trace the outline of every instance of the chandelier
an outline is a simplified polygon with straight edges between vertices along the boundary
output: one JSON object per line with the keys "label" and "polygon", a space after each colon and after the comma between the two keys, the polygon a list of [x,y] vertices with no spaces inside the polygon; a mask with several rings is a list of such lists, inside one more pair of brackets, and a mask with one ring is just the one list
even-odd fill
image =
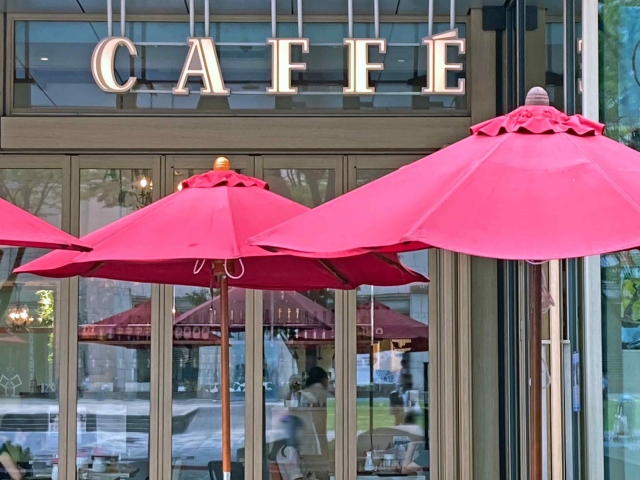
{"label": "chandelier", "polygon": [[17,303],[9,308],[8,307],[6,321],[8,327],[15,330],[29,330],[30,326],[35,322],[33,321],[41,322],[40,318],[36,319],[30,314],[30,310],[28,306],[20,302],[20,286],[16,284],[17,298]]}

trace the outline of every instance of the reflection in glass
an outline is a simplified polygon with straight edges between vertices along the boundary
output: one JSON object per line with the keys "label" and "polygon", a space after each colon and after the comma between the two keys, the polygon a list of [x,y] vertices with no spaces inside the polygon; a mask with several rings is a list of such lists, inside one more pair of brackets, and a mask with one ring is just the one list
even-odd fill
{"label": "reflection in glass", "polygon": [[[428,423],[428,366],[429,362],[428,297],[426,285],[417,284],[400,287],[360,287],[357,294],[357,401],[358,471],[364,471],[367,455],[371,456],[376,470],[384,472],[422,473],[429,470]],[[427,274],[428,255],[426,251],[402,254],[402,260],[405,265],[423,274]]]}
{"label": "reflection in glass", "polygon": [[[602,306],[602,343],[604,442],[604,462],[605,480],[626,480],[640,477],[640,430],[638,405],[640,398],[640,307],[638,300],[640,284],[640,252],[636,250],[601,256]],[[640,150],[639,78],[638,65],[640,30],[640,7],[637,2],[623,3],[607,0],[599,3],[599,53],[600,119],[606,126],[605,135],[634,149]]]}
{"label": "reflection in glass", "polygon": [[617,480],[636,478],[640,475],[640,412],[638,408],[640,397],[640,309],[640,252],[636,250],[601,256],[602,299],[603,380],[605,479]]}
{"label": "reflection in glass", "polygon": [[[77,465],[80,476],[91,463],[107,462],[109,470],[147,478],[149,468],[149,443],[151,360],[151,285],[98,279],[79,279],[78,327],[78,360]],[[150,170],[114,169],[82,169],[80,173],[80,231],[83,235],[102,227],[150,203],[153,186]]]}
{"label": "reflection in glass", "polygon": [[[404,474],[418,474],[429,478],[429,414],[428,397],[429,339],[428,314],[429,310],[428,287],[424,283],[396,287],[384,287],[362,286],[357,291],[357,437],[358,471],[364,473],[373,469],[381,473],[400,472]],[[428,251],[401,253],[401,261],[409,268],[428,277]],[[360,187],[393,171],[389,169],[357,169],[356,186]]]}
{"label": "reflection in glass", "polygon": [[[211,23],[211,35],[217,45],[217,53],[226,86],[231,90],[231,96],[200,96],[200,81],[195,77],[189,83],[191,94],[187,96],[144,93],[150,90],[170,91],[177,82],[188,51],[185,40],[189,35],[189,23],[149,22],[128,22],[127,35],[137,44],[138,57],[131,58],[123,48],[117,53],[115,63],[116,76],[121,82],[132,75],[138,79],[135,91],[122,95],[105,93],[97,87],[90,72],[91,56],[96,44],[107,35],[107,24],[103,22],[19,21],[15,23],[14,108],[45,111],[55,109],[122,111],[131,110],[200,110],[222,113],[230,112],[287,111],[298,114],[328,111],[371,112],[388,110],[438,112],[467,111],[466,96],[437,95],[424,97],[419,91],[426,85],[426,52],[420,41],[427,36],[427,23],[384,23],[380,25],[381,37],[388,39],[387,54],[372,53],[370,61],[384,64],[385,70],[371,73],[371,84],[377,87],[377,95],[346,98],[341,92],[346,85],[346,50],[342,41],[349,36],[347,23],[305,23],[305,33],[310,39],[310,53],[303,55],[299,49],[294,49],[293,62],[306,62],[307,71],[292,72],[292,85],[300,88],[297,96],[270,96],[265,93],[271,82],[271,51],[265,42],[271,35],[270,23]],[[373,23],[358,23],[354,25],[356,38],[374,37]],[[297,23],[278,23],[278,34],[281,38],[297,36]],[[448,71],[448,85],[455,86],[467,73]],[[465,57],[450,49],[447,62],[465,64]],[[434,33],[449,30],[448,23],[435,23]],[[466,23],[456,24],[460,37],[466,37]],[[204,36],[203,24],[196,23],[196,36]],[[163,42],[163,45],[138,45],[143,43]],[[184,42],[184,46],[166,44]]]}
{"label": "reflection in glass", "polygon": [[[7,478],[51,474],[52,462],[58,453],[59,385],[59,338],[56,333],[60,318],[60,281],[25,274],[15,275],[12,270],[44,254],[47,250],[18,248],[0,248],[0,478]],[[0,169],[0,198],[20,207],[56,226],[61,228],[62,198],[62,171],[53,169]]]}
{"label": "reflection in glass", "polygon": [[305,292],[264,291],[264,356],[263,379],[265,422],[265,452],[271,479],[281,478],[298,478],[296,474],[307,475],[314,474],[316,478],[328,480],[335,470],[335,299],[334,292],[329,290]]}
{"label": "reflection in glass", "polygon": [[[329,480],[335,469],[335,291],[327,289],[301,292],[285,291],[263,291],[263,337],[264,359],[263,372],[265,444],[263,448],[270,480],[314,475],[318,480]],[[335,198],[335,171],[331,169],[265,169],[264,174],[271,191],[309,207],[314,207]]]}
{"label": "reflection in glass", "polygon": [[[546,49],[546,81],[545,88],[548,92],[551,105],[562,111],[564,111],[564,28],[562,23],[546,23],[545,35]],[[581,113],[581,97],[578,88],[578,82],[576,81],[576,109],[577,113]],[[581,56],[578,52],[576,64],[576,79],[578,79],[582,76],[581,69]],[[576,38],[581,38],[581,23],[576,23]]]}
{"label": "reflection in glass", "polygon": [[335,177],[335,171],[332,169],[264,169],[265,180],[269,185],[272,192],[311,208],[332,199],[336,197],[335,186],[336,182]]}
{"label": "reflection in glass", "polygon": [[[212,297],[210,290],[196,287],[175,286],[173,326],[172,399],[172,478],[178,480],[201,480],[204,472],[213,471],[218,479],[222,479],[222,428],[220,378],[220,320],[221,316],[219,291],[214,289]],[[231,288],[229,293],[231,429],[232,480],[244,480],[245,442],[245,401],[246,375],[245,329],[245,289]]]}

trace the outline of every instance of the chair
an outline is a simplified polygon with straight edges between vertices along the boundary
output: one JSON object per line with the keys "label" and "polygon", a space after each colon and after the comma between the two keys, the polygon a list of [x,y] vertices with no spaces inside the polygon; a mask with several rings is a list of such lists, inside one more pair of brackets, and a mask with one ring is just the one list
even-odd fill
{"label": "chair", "polygon": [[[210,480],[224,480],[222,468],[222,461],[209,461],[208,466],[210,476]],[[231,462],[231,480],[244,480],[244,464],[240,462]]]}

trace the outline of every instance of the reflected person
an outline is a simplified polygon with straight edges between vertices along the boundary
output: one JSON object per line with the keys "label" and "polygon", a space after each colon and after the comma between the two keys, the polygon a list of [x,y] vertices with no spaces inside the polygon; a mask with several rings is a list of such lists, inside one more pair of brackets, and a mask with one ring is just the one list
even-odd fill
{"label": "reflected person", "polygon": [[23,451],[22,444],[25,440],[25,434],[20,430],[18,430],[15,435],[15,439],[12,443],[11,439],[6,441],[0,446],[0,463],[2,467],[0,471],[0,479],[23,480],[24,476],[24,472],[19,465]]}
{"label": "reflected person", "polygon": [[302,441],[304,429],[304,424],[301,419],[292,415],[285,417],[281,420],[285,427],[286,433],[286,442],[278,452],[276,456],[276,460],[280,474],[283,480],[315,479],[315,475],[311,472],[306,471],[302,461],[300,455],[299,448]]}
{"label": "reflected person", "polygon": [[314,471],[317,477],[321,479],[328,478],[328,472],[332,463],[327,436],[327,405],[330,394],[328,389],[329,381],[327,372],[320,367],[315,366],[309,370],[301,396],[300,406],[306,420],[305,433],[301,446],[301,451],[305,459],[305,463]]}
{"label": "reflected person", "polygon": [[396,391],[399,392],[403,399],[405,407],[409,404],[409,392],[413,387],[413,383],[412,376],[410,368],[410,359],[409,355],[406,351],[402,356],[401,364],[401,368],[397,376],[396,381]]}

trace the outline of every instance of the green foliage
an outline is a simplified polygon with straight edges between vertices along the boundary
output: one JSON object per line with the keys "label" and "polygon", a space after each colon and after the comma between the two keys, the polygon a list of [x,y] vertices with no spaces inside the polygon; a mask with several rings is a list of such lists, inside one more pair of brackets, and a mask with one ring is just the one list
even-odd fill
{"label": "green foliage", "polygon": [[599,75],[600,83],[600,119],[606,126],[606,135],[636,149],[640,149],[640,114],[637,107],[640,106],[640,65],[635,65],[635,73],[633,65],[640,60],[640,22],[632,20],[640,18],[640,7],[624,0],[608,0],[600,3],[599,35],[600,69]]}
{"label": "green foliage", "polygon": [[[41,321],[41,326],[50,328],[54,328],[54,316],[55,310],[54,301],[55,303],[54,292],[51,290],[41,290],[36,292],[38,296],[38,316]],[[48,335],[48,354],[47,358],[49,364],[53,364],[54,360],[54,353],[55,349],[53,332]]]}
{"label": "green foliage", "polygon": [[184,298],[189,301],[189,303],[195,307],[203,304],[211,298],[209,289],[202,288],[200,289],[195,289],[192,291],[184,294]]}

